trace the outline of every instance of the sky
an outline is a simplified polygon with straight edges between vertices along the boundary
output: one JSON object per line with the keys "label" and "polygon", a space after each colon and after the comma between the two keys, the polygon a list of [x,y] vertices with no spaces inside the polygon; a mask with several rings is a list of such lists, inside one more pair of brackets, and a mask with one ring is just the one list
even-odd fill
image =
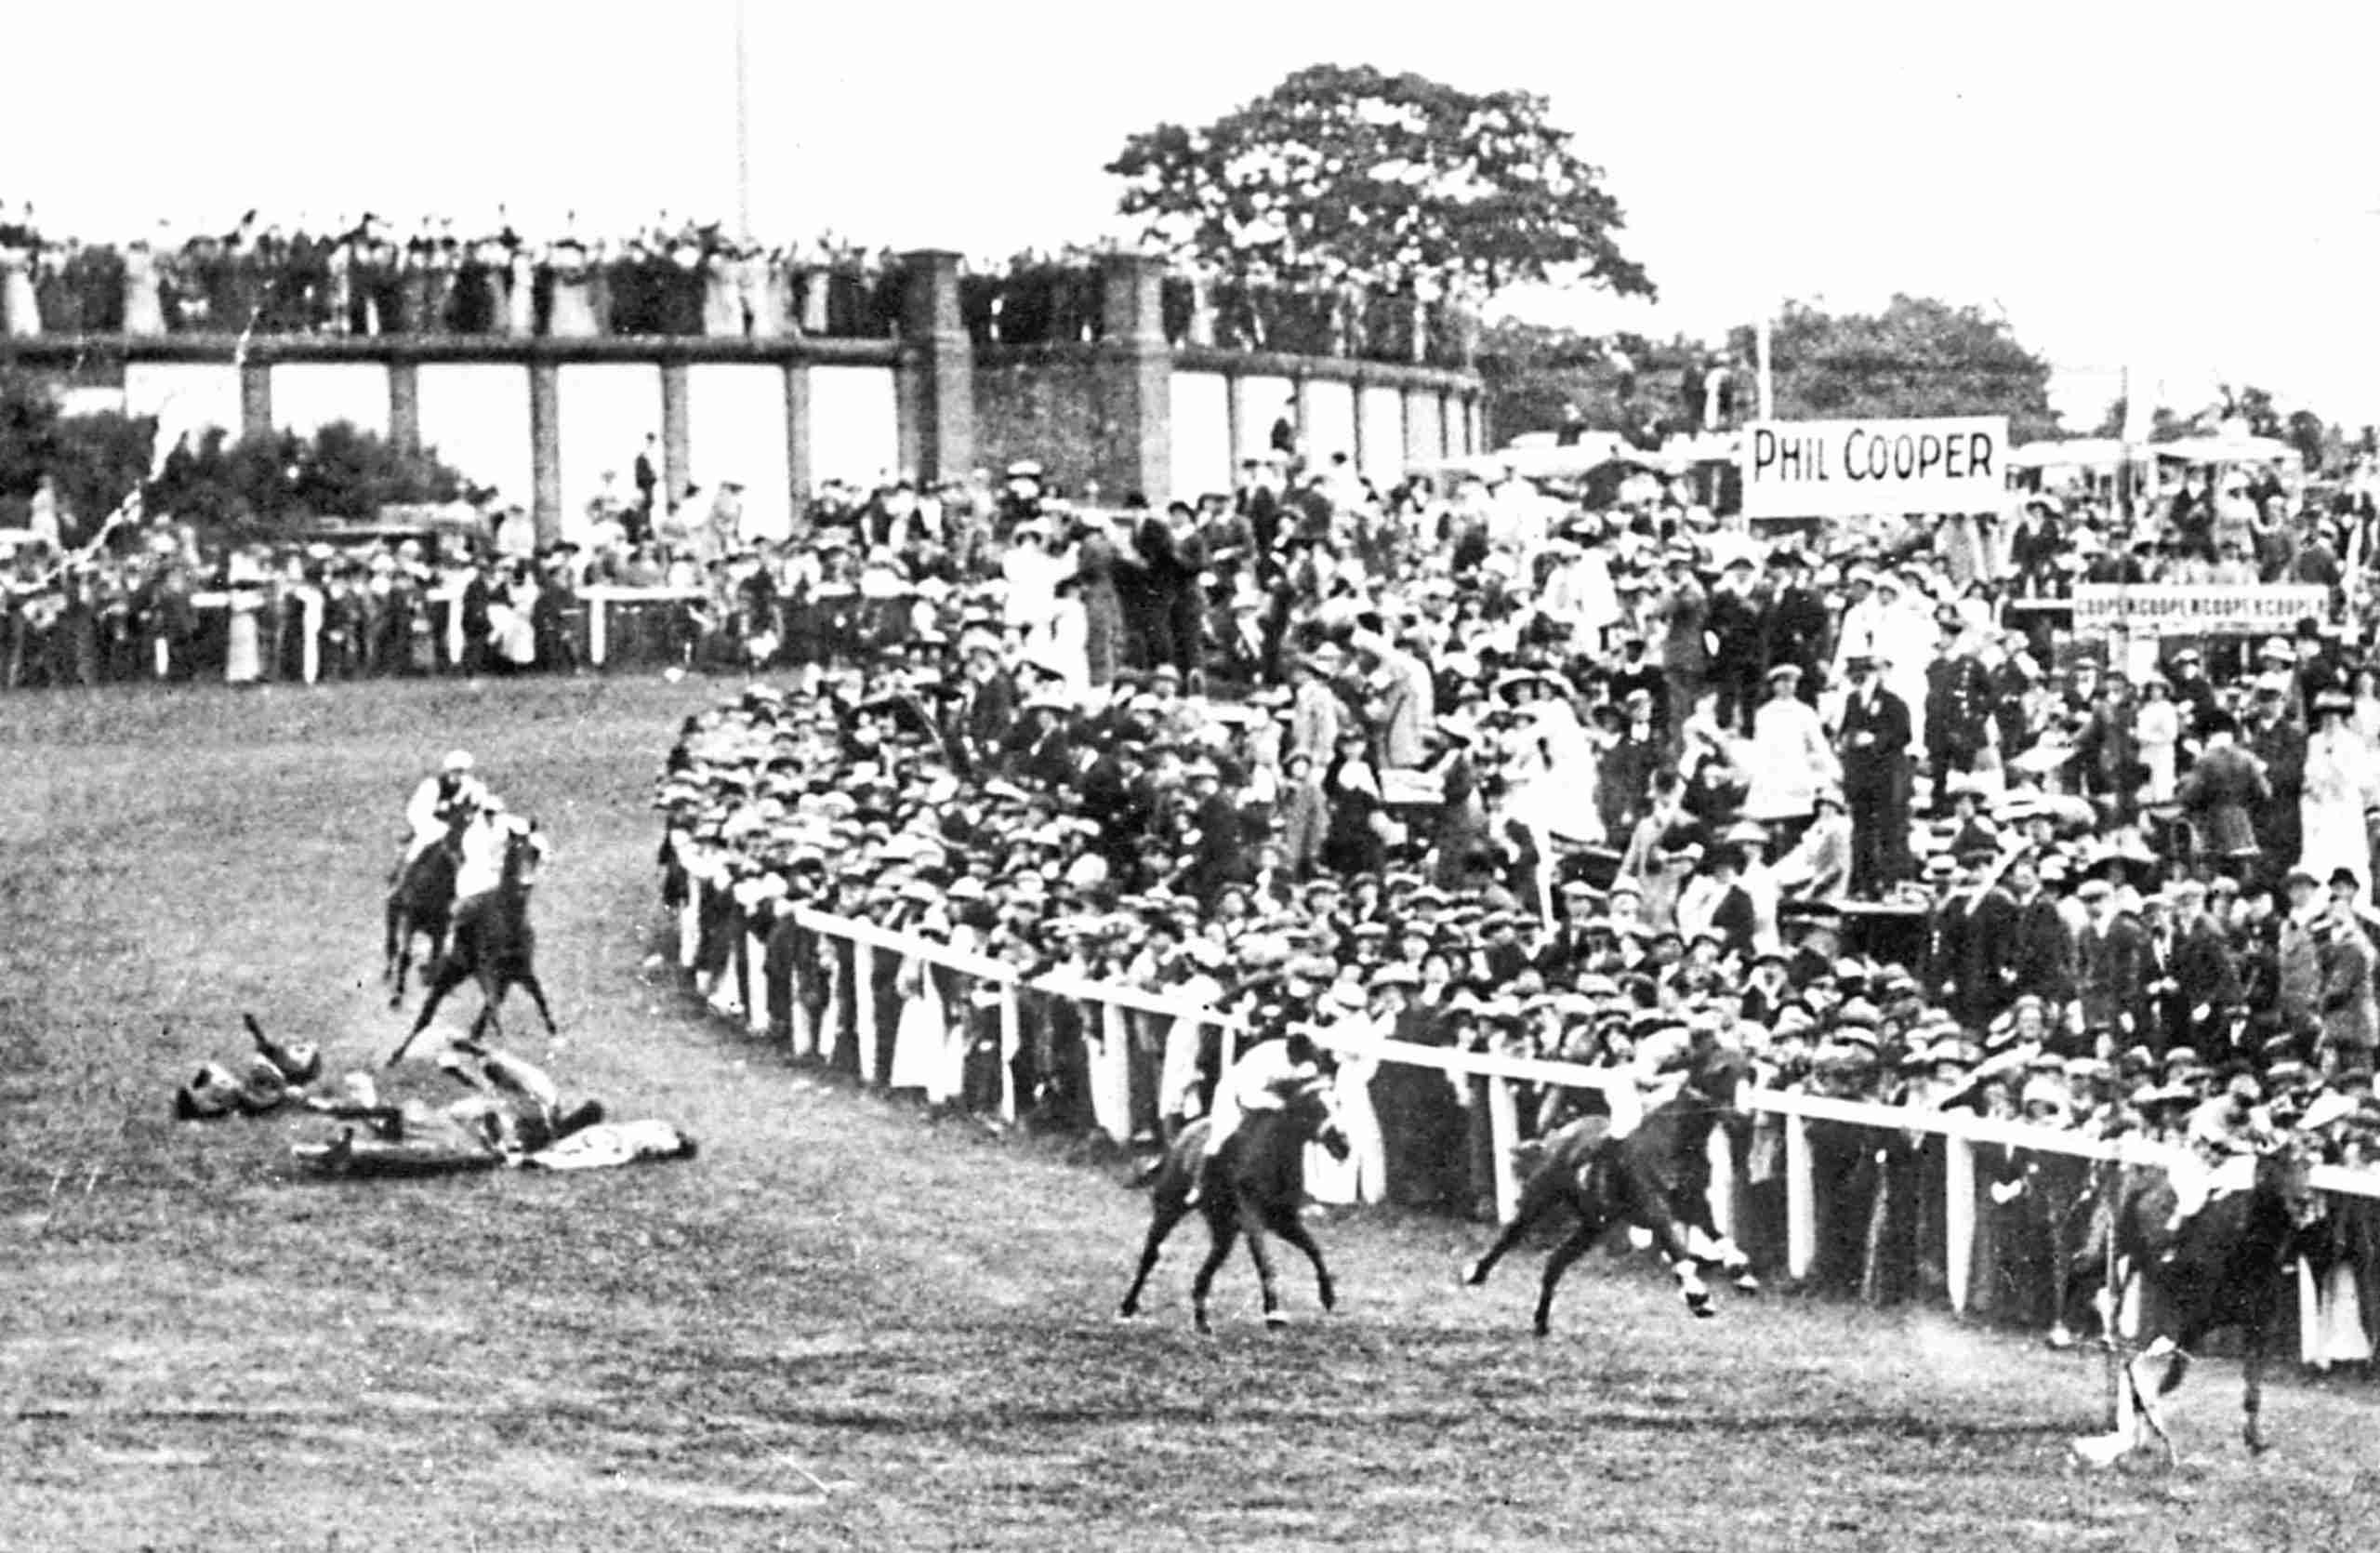
{"label": "sky", "polygon": [[[837,233],[870,246],[946,246],[979,258],[1135,233],[1114,212],[1119,184],[1100,170],[1132,133],[1161,121],[1208,123],[1313,62],[1412,70],[1472,90],[1522,88],[1543,97],[1628,214],[1623,243],[1662,290],[1649,307],[1579,289],[1520,299],[1519,311],[1544,322],[1713,338],[1784,297],[1869,309],[1900,290],[1985,307],[2055,364],[2057,405],[2083,430],[2123,384],[2187,411],[2210,401],[2217,382],[2254,383],[2352,427],[2380,418],[2380,5],[2274,0],[2254,7],[2093,4],[1547,4],[1206,0],[1194,6],[747,3],[752,223],[764,238]],[[17,8],[8,28],[18,64],[0,100],[0,203],[32,202],[44,229],[122,239],[156,227],[225,229],[250,206],[286,225],[376,211],[401,222],[439,211],[468,233],[505,212],[524,232],[622,230],[668,213],[735,218],[734,0],[632,5],[429,0],[367,7],[289,0],[83,0]]]}

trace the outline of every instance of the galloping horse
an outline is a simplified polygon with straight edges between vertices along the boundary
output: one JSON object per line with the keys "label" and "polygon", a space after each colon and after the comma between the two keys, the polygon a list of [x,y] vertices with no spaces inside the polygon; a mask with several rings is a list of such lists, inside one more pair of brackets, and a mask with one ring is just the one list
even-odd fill
{"label": "galloping horse", "polygon": [[1203,1164],[1206,1173],[1198,1207],[1207,1221],[1211,1246],[1195,1279],[1192,1293],[1195,1327],[1201,1334],[1210,1332],[1208,1303],[1212,1279],[1243,1232],[1259,1272],[1263,1317],[1268,1328],[1283,1324],[1266,1239],[1268,1230],[1304,1253],[1316,1270],[1320,1303],[1325,1310],[1335,1308],[1335,1289],[1319,1247],[1299,1217],[1304,1201],[1304,1157],[1308,1142],[1319,1141],[1334,1159],[1346,1159],[1351,1145],[1336,1121],[1329,1081],[1316,1080],[1295,1092],[1282,1109],[1251,1111],[1211,1160],[1202,1160],[1210,1120],[1195,1122],[1178,1135],[1153,1178],[1154,1215],[1132,1282],[1118,1309],[1120,1318],[1138,1316],[1141,1294],[1167,1237],[1189,1212],[1187,1200]]}
{"label": "galloping horse", "polygon": [[517,984],[531,995],[550,1036],[558,1029],[534,966],[535,938],[528,913],[531,886],[527,876],[538,845],[532,831],[517,830],[509,837],[497,888],[459,909],[449,951],[439,965],[422,1006],[408,1034],[387,1060],[390,1067],[403,1059],[415,1039],[426,1029],[443,998],[466,978],[477,979],[486,1002],[472,1025],[468,1040],[476,1044],[486,1031],[501,1032],[498,1008],[507,990]]}
{"label": "galloping horse", "polygon": [[445,954],[455,902],[455,885],[460,859],[460,834],[470,820],[468,813],[454,817],[444,837],[408,859],[387,895],[384,979],[391,983],[390,1008],[401,1007],[415,936],[427,935],[431,942],[430,957],[425,961],[425,975],[434,975]]}
{"label": "galloping horse", "polygon": [[1699,1318],[1715,1314],[1698,1266],[1709,1261],[1737,1278],[1739,1288],[1757,1289],[1747,1256],[1717,1232],[1709,1206],[1708,1141],[1714,1127],[1738,1116],[1737,1095],[1749,1069],[1740,1051],[1716,1045],[1698,1057],[1683,1092],[1647,1113],[1633,1132],[1614,1139],[1608,1117],[1583,1117],[1554,1133],[1523,1188],[1516,1213],[1487,1252],[1465,1272],[1466,1284],[1483,1285],[1494,1267],[1535,1225],[1558,1207],[1567,1206],[1579,1224],[1547,1258],[1533,1321],[1537,1336],[1547,1335],[1555,1288],[1571,1265],[1616,1225],[1628,1224],[1648,1230],[1670,1262],[1688,1307]]}
{"label": "galloping horse", "polygon": [[2139,1272],[2146,1285],[2143,1307],[2153,1341],[2122,1366],[2122,1399],[2138,1410],[2133,1426],[2073,1442],[2077,1454],[2097,1465],[2109,1465],[2138,1445],[2144,1422],[2164,1446],[2170,1464],[2179,1455],[2152,1399],[2141,1387],[2137,1367],[2146,1361],[2167,1360],[2155,1395],[2170,1394],[2182,1383],[2193,1350],[2214,1331],[2237,1326],[2242,1336],[2244,1443],[2255,1453],[2268,1448],[2259,1419],[2265,1352],[2301,1234],[2324,1216],[2326,1206],[2310,1183],[2311,1165],[2302,1144],[2286,1140],[2256,1154],[2250,1188],[2213,1200],[2176,1234],[2168,1228],[2175,1199],[2162,1172],[2142,1175],[2120,1196],[2113,1218],[2119,1289],[2128,1268]]}

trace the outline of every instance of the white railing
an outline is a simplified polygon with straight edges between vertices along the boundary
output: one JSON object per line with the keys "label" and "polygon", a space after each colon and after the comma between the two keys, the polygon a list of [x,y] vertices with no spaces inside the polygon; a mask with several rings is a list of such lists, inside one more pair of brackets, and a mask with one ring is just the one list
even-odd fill
{"label": "white railing", "polygon": [[[1809,1125],[1818,1121],[1945,1139],[1943,1270],[1952,1308],[1967,1307],[1977,1228],[1977,1148],[1995,1145],[2032,1153],[2139,1165],[2162,1165],[2178,1150],[2135,1138],[2107,1139],[1965,1112],[1895,1107],[1790,1091],[1754,1088],[1742,1097],[1749,1112],[1782,1118],[1785,1130],[1786,1264],[1790,1278],[1805,1279],[1817,1262],[1819,1215]],[[1120,1144],[1133,1135],[1127,1014],[1144,1014],[1217,1029],[1226,1068],[1240,1025],[1206,1003],[1062,973],[1032,976],[1008,962],[863,921],[798,908],[797,924],[853,947],[855,984],[872,993],[875,953],[892,953],[977,978],[997,988],[1000,1010],[1000,1116],[1012,1122],[1019,1112],[1014,1071],[1023,1039],[1018,996],[1025,989],[1077,1002],[1098,1015],[1086,1020],[1093,1113],[1100,1130]],[[1517,1207],[1521,1184],[1517,1157],[1522,1135],[1516,1083],[1595,1091],[1615,1116],[1633,1117],[1641,1101],[1628,1077],[1616,1069],[1485,1052],[1350,1037],[1325,1028],[1317,1042],[1342,1054],[1484,1082],[1497,1215],[1507,1220]],[[798,989],[788,1000],[795,1055],[826,1057],[841,1039],[856,1040],[861,1073],[873,1076],[890,1032],[878,1030],[873,995],[853,998],[853,1030],[813,1029]],[[1712,1212],[1720,1228],[1732,1236],[1739,1227],[1738,1168],[1727,1135],[1715,1132],[1712,1140]],[[2311,1184],[2326,1193],[2380,1199],[2380,1175],[2324,1165],[2314,1171]],[[756,1034],[769,1029],[760,970],[764,943],[747,932],[740,950],[752,991],[749,1010],[740,1010]],[[680,961],[690,969],[697,962],[705,880],[693,870],[681,921]],[[2300,1264],[2301,1302],[2309,1361],[2316,1339],[2314,1279]],[[826,1005],[833,1021],[840,1000],[830,997]],[[721,982],[736,979],[734,962]]]}

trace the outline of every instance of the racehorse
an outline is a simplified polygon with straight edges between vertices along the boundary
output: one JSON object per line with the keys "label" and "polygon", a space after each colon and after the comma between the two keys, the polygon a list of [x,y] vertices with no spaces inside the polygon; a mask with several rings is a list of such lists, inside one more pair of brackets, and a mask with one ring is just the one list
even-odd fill
{"label": "racehorse", "polygon": [[1708,1141],[1715,1126],[1739,1119],[1736,1097],[1749,1069],[1741,1052],[1716,1045],[1698,1059],[1682,1092],[1647,1113],[1633,1132],[1614,1139],[1608,1117],[1586,1116],[1554,1133],[1524,1187],[1516,1212],[1490,1247],[1464,1274],[1466,1284],[1483,1285],[1496,1264],[1550,1213],[1567,1205],[1579,1223],[1547,1258],[1533,1321],[1536,1335],[1547,1336],[1554,1291],[1568,1268],[1616,1225],[1628,1224],[1649,1231],[1673,1268],[1686,1304],[1698,1318],[1715,1314],[1699,1269],[1707,1261],[1730,1275],[1748,1292],[1758,1288],[1744,1253],[1717,1232],[1709,1205]]}
{"label": "racehorse", "polygon": [[2236,1326],[2242,1334],[2243,1441],[2254,1453],[2268,1448],[2259,1415],[2266,1349],[2302,1233],[2324,1217],[2325,1204],[2310,1184],[2311,1163],[2301,1143],[2284,1140],[2254,1156],[2250,1188],[2209,1201],[2177,1234],[2168,1228],[2175,1196],[2162,1172],[2145,1173],[2119,1196],[2113,1220],[2119,1290],[2131,1269],[2144,1281],[2144,1326],[2154,1335],[2149,1347],[2127,1358],[2122,1367],[2120,1407],[2134,1412],[2135,1421],[2109,1433],[2073,1441],[2078,1455],[2097,1465],[2109,1465],[2139,1444],[2144,1422],[2164,1446],[2169,1464],[2178,1464],[2178,1453],[2152,1398],[2140,1385],[2138,1365],[2162,1357],[2167,1361],[2154,1395],[2169,1395],[2183,1382],[2193,1350],[2215,1331]]}
{"label": "racehorse", "polygon": [[1269,1328],[1284,1324],[1266,1241],[1268,1231],[1303,1252],[1315,1268],[1322,1308],[1335,1309],[1335,1288],[1320,1249],[1299,1217],[1304,1202],[1304,1160],[1307,1143],[1319,1141],[1334,1159],[1345,1160],[1351,1145],[1337,1121],[1329,1081],[1316,1080],[1293,1092],[1283,1109],[1250,1111],[1210,1161],[1203,1158],[1210,1120],[1201,1119],[1182,1130],[1152,1178],[1154,1213],[1135,1275],[1118,1310],[1121,1319],[1138,1316],[1142,1292],[1169,1234],[1188,1215],[1191,1188],[1205,1171],[1198,1209],[1206,1219],[1211,1246],[1193,1282],[1193,1320],[1198,1333],[1210,1333],[1208,1302],[1212,1280],[1243,1232],[1259,1274],[1264,1321]]}
{"label": "racehorse", "polygon": [[532,831],[517,830],[509,837],[497,886],[458,910],[448,953],[442,959],[414,1025],[386,1062],[392,1067],[404,1057],[414,1040],[427,1028],[442,1000],[466,978],[476,978],[485,1000],[467,1040],[477,1046],[484,1031],[500,1034],[499,1006],[506,992],[516,984],[531,995],[550,1036],[558,1029],[534,966],[535,938],[528,913],[531,889],[528,874],[537,845]]}
{"label": "racehorse", "polygon": [[427,934],[432,943],[430,958],[424,962],[425,975],[433,975],[443,959],[455,904],[455,889],[460,856],[460,835],[469,817],[466,813],[451,821],[445,836],[405,861],[388,894],[385,907],[386,933],[384,979],[391,983],[390,1008],[401,1007],[415,936]]}

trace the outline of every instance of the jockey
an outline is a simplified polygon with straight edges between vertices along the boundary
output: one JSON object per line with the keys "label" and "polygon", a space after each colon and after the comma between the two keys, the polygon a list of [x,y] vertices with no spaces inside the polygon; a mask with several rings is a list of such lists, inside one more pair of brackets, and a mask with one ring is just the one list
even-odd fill
{"label": "jockey", "polygon": [[1207,1166],[1220,1152],[1224,1142],[1237,1131],[1248,1112],[1283,1110],[1296,1095],[1324,1077],[1316,1051],[1309,1038],[1294,1032],[1256,1042],[1238,1056],[1216,1088],[1208,1134],[1185,1207],[1200,1202]]}
{"label": "jockey", "polygon": [[501,883],[506,856],[514,836],[529,836],[535,856],[522,883],[534,883],[536,869],[546,861],[549,847],[543,834],[530,819],[507,813],[502,799],[483,790],[474,818],[464,830],[461,840],[461,859],[456,871],[455,922],[458,929],[466,913],[481,909]]}
{"label": "jockey", "polygon": [[2165,1229],[2177,1237],[2189,1222],[2215,1197],[2245,1187],[2246,1181],[2235,1181],[2224,1167],[2230,1161],[2254,1155],[2277,1136],[2272,1118],[2262,1103],[2262,1090],[2253,1076],[2243,1073],[2234,1078],[2225,1092],[2198,1105],[2191,1112],[2185,1129],[2185,1148],[2167,1173],[2176,1201]]}
{"label": "jockey", "polygon": [[1681,1095],[1690,1082],[1697,1062],[1710,1051],[1716,1038],[1716,1029],[1705,1021],[1693,1026],[1664,1016],[1638,1041],[1624,1073],[1639,1102],[1633,1115],[1622,1107],[1614,1107],[1608,1136],[1619,1138],[1631,1134],[1647,1114]]}
{"label": "jockey", "polygon": [[490,796],[484,784],[473,775],[474,760],[467,750],[454,750],[443,758],[439,773],[420,781],[404,809],[409,837],[408,845],[400,865],[400,874],[416,857],[444,838],[455,817],[475,814]]}

